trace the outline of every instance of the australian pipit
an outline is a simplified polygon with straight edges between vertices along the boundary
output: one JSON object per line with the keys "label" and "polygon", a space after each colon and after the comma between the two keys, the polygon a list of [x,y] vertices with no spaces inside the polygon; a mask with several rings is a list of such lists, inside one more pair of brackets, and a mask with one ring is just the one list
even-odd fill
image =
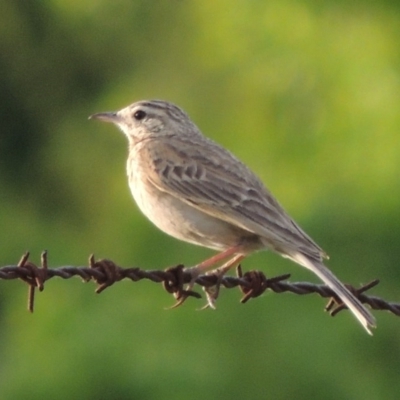
{"label": "australian pipit", "polygon": [[224,271],[238,263],[249,254],[259,250],[268,249],[294,261],[313,272],[338,295],[370,334],[370,327],[375,327],[375,319],[371,314],[332,273],[323,263],[324,252],[291,218],[253,172],[226,149],[204,136],[183,110],[169,102],[154,100],[136,102],[117,112],[107,112],[95,114],[89,117],[116,124],[129,140],[129,154],[127,162],[127,171],[130,189],[135,200],[142,212],[161,230],[178,239],[217,250],[219,253],[194,267],[193,276],[205,271],[222,261],[227,260],[223,267]]}

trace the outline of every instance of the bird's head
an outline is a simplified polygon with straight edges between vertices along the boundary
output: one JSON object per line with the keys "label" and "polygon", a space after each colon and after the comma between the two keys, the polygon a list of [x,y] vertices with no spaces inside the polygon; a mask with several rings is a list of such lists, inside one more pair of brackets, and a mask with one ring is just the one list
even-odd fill
{"label": "bird's head", "polygon": [[171,103],[160,100],[146,100],[136,102],[116,112],[104,112],[91,115],[88,119],[97,119],[101,121],[114,123],[125,133],[130,143],[134,144],[144,139],[151,137],[159,137],[184,134],[192,134],[196,135],[200,134],[198,129],[183,110]]}

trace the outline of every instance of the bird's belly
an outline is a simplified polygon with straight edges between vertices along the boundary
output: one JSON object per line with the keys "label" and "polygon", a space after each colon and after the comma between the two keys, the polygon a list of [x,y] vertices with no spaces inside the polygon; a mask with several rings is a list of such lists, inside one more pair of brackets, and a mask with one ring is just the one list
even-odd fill
{"label": "bird's belly", "polygon": [[247,241],[252,242],[258,241],[255,235],[220,219],[211,216],[165,192],[161,192],[151,184],[136,179],[130,186],[132,194],[138,206],[145,216],[161,230],[170,235],[178,239],[205,247],[221,250],[228,248]]}

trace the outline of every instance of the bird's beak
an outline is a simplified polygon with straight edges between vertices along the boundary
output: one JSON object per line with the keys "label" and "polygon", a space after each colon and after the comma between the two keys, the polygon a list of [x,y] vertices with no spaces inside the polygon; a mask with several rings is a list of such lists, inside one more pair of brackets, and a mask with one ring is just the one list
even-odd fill
{"label": "bird's beak", "polygon": [[117,123],[121,122],[121,118],[118,114],[117,112],[104,112],[95,114],[89,116],[89,120],[94,119],[101,120],[99,121],[110,122],[115,124],[119,124]]}

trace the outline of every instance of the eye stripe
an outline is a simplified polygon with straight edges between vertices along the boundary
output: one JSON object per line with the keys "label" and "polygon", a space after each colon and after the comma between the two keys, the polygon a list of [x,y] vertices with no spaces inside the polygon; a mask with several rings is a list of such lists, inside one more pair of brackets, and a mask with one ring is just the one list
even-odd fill
{"label": "eye stripe", "polygon": [[141,106],[148,109],[149,112],[151,113],[152,110],[160,110],[164,112],[173,120],[180,123],[183,119],[188,120],[189,118],[185,112],[180,108],[172,104],[165,102],[161,100],[152,100],[150,101],[142,101],[135,104],[137,106]]}

